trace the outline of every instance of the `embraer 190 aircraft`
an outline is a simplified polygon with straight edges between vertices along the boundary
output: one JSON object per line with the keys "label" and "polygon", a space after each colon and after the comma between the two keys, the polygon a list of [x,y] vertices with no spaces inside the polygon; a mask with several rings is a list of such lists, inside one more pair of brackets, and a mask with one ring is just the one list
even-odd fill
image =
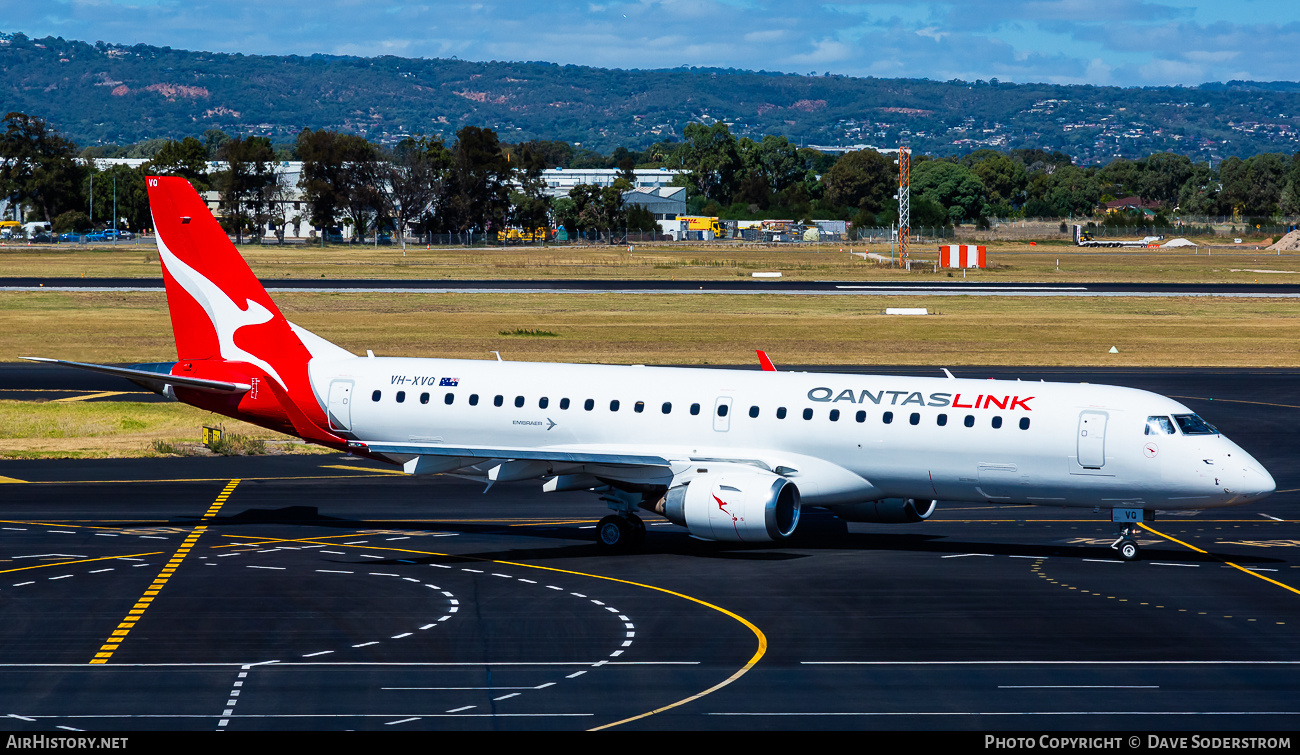
{"label": "embraer 190 aircraft", "polygon": [[646,532],[637,510],[662,515],[702,539],[737,542],[781,541],[796,532],[802,506],[826,507],[848,522],[919,522],[931,516],[939,500],[1107,508],[1121,528],[1114,546],[1127,561],[1138,557],[1135,527],[1156,511],[1242,505],[1272,493],[1275,482],[1256,460],[1181,403],[1150,392],[1103,385],[777,372],[764,357],[764,371],[701,369],[357,356],[287,321],[189,183],[176,177],[148,177],[147,183],[179,361],[121,367],[59,362],[127,378],[177,400],[356,455],[398,465],[408,474],[456,473],[494,482],[539,479],[547,491],[596,490],[613,511],[597,527],[597,543],[610,548],[633,548]]}

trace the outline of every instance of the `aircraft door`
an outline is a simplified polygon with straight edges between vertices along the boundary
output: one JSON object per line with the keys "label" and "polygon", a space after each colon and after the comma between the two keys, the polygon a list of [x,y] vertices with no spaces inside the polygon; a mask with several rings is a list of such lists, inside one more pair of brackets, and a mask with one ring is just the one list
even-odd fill
{"label": "aircraft door", "polygon": [[724,432],[729,432],[732,397],[720,397],[716,400],[713,421],[713,427],[715,431]]}
{"label": "aircraft door", "polygon": [[348,431],[350,430],[350,408],[354,382],[350,380],[333,380],[330,386],[328,401],[328,417],[330,429]]}
{"label": "aircraft door", "polygon": [[1097,411],[1083,411],[1080,415],[1078,428],[1077,449],[1078,464],[1084,468],[1099,469],[1105,465],[1105,436],[1108,414]]}

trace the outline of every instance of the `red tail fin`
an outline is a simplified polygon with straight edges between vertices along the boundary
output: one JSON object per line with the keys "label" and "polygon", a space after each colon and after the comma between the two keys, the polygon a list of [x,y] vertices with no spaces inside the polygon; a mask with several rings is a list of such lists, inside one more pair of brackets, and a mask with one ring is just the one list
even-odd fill
{"label": "red tail fin", "polygon": [[279,383],[304,411],[319,410],[306,371],[311,355],[209,211],[205,202],[185,179],[175,177],[147,177],[147,185],[178,355],[182,362],[204,360],[248,363]]}

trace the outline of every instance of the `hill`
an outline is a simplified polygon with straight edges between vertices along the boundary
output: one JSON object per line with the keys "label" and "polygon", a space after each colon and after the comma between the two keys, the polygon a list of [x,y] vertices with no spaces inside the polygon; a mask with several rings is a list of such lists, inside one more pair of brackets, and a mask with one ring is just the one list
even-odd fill
{"label": "hill", "polygon": [[212,129],[288,142],[303,128],[327,128],[359,134],[382,144],[416,133],[450,135],[464,125],[490,126],[505,140],[559,139],[604,152],[679,139],[685,123],[726,121],[739,136],[778,134],[804,144],[873,144],[888,148],[906,139],[919,151],[943,156],[982,148],[1062,150],[1084,163],[1105,163],[1117,156],[1134,158],[1168,150],[1200,160],[1299,150],[1300,83],[1226,82],[1197,87],[1131,88],[813,76],[722,69],[614,70],[536,62],[483,62],[389,57],[255,56],[189,51],[143,45],[125,46],[9,34],[0,36],[0,108],[42,116],[81,145],[130,143],[157,137],[179,138]]}

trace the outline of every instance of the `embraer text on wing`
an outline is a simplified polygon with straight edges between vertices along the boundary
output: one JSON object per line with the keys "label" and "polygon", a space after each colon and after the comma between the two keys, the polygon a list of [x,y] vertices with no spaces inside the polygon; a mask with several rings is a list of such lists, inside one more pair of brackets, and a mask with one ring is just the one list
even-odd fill
{"label": "embraer text on wing", "polygon": [[1036,397],[1003,396],[979,394],[973,399],[968,395],[963,399],[962,393],[932,393],[927,396],[918,391],[894,390],[881,390],[877,391],[844,389],[838,392],[828,387],[817,387],[808,391],[807,398],[812,401],[829,403],[844,402],[863,404],[869,402],[873,404],[897,406],[909,405],[971,409],[997,409],[1033,411],[1028,402]]}

